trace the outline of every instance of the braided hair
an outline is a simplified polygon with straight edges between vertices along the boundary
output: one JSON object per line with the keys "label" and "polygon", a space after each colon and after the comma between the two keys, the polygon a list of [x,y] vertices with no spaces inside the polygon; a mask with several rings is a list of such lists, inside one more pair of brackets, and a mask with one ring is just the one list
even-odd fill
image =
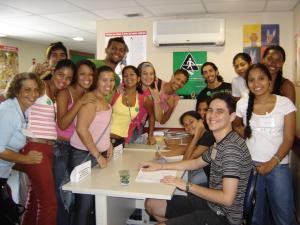
{"label": "braided hair", "polygon": [[[250,88],[249,91],[249,96],[247,109],[246,114],[246,125],[244,130],[244,134],[245,138],[250,138],[252,134],[251,126],[250,125],[250,121],[251,119],[254,106],[254,102],[255,96],[251,91]],[[270,81],[272,80],[271,74],[270,73],[268,69],[265,65],[261,63],[257,63],[250,66],[246,74],[246,81],[248,88],[249,88],[249,83],[248,85],[249,79],[249,75],[252,70],[257,69],[261,70],[263,74],[267,76]]]}

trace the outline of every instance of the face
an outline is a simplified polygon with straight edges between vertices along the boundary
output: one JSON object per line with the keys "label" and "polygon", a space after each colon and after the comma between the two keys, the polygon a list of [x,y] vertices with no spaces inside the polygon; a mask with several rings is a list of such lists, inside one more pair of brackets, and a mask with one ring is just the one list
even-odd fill
{"label": "face", "polygon": [[171,86],[171,88],[174,90],[172,91],[176,91],[184,86],[187,81],[187,79],[185,75],[181,73],[179,73],[177,74],[172,76],[172,78],[170,82]]}
{"label": "face", "polygon": [[197,119],[189,115],[186,115],[183,119],[183,125],[186,132],[192,135],[196,134],[195,133],[196,126],[198,121]]}
{"label": "face", "polygon": [[143,85],[148,87],[154,82],[155,78],[155,74],[153,68],[150,66],[146,66],[148,67],[144,67],[141,72],[141,81]]}
{"label": "face", "polygon": [[197,109],[198,114],[200,115],[202,119],[204,119],[208,108],[207,102],[203,101],[205,102],[200,102]]}
{"label": "face", "polygon": [[49,63],[51,67],[55,66],[58,61],[64,59],[68,58],[67,57],[65,53],[62,49],[58,49],[53,51],[52,51],[51,55],[50,53]]}
{"label": "face", "polygon": [[124,71],[122,76],[124,85],[126,88],[130,88],[134,87],[135,88],[139,79],[137,75],[133,69],[129,68]]}
{"label": "face", "polygon": [[234,68],[236,73],[240,76],[245,77],[247,71],[250,66],[250,64],[241,58],[240,57],[238,58],[234,61]]}
{"label": "face", "polygon": [[68,86],[69,86],[72,80],[74,72],[71,68],[67,67],[63,67],[55,71],[54,76],[53,74],[52,79],[57,89],[60,90],[64,89]]}
{"label": "face", "polygon": [[114,73],[106,71],[100,73],[97,84],[97,91],[103,95],[104,96],[110,94],[113,89],[115,84],[115,80]]}
{"label": "face", "polygon": [[82,64],[79,68],[77,72],[77,84],[82,87],[82,88],[87,89],[92,85],[93,80],[93,76],[94,72],[93,71],[89,66]]}
{"label": "face", "polygon": [[217,79],[218,71],[214,70],[214,68],[210,65],[206,65],[203,69],[203,76],[207,83],[207,84],[211,84],[217,81]]}
{"label": "face", "polygon": [[235,113],[230,114],[227,105],[225,101],[218,99],[214,99],[210,104],[207,111],[206,116],[206,120],[210,130],[215,133],[216,132],[222,132],[223,130],[231,128],[231,124],[232,122],[235,118]]}
{"label": "face", "polygon": [[282,69],[284,62],[283,57],[280,51],[274,50],[270,50],[266,56],[265,56],[263,60],[265,65],[266,65],[271,74],[276,74]]}
{"label": "face", "polygon": [[268,77],[261,69],[257,68],[250,71],[249,72],[248,79],[247,83],[248,83],[249,90],[256,96],[258,96],[266,94],[271,92],[271,82],[268,78]]}
{"label": "face", "polygon": [[33,105],[33,104],[39,96],[39,87],[36,81],[29,79],[31,80],[26,80],[22,81],[21,90],[20,88],[18,95],[17,93],[17,98],[21,108],[24,113],[29,107]]}
{"label": "face", "polygon": [[114,64],[118,64],[124,57],[126,53],[126,46],[122,43],[117,42],[113,41],[109,47],[108,49],[107,47],[105,51],[107,55],[106,57],[108,60]]}

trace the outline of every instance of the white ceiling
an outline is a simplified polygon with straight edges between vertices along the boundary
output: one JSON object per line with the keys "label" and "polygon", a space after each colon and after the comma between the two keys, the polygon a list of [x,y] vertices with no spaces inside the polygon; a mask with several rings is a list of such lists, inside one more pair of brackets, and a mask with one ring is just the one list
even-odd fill
{"label": "white ceiling", "polygon": [[[95,52],[96,46],[96,20],[125,19],[127,18],[126,14],[140,13],[144,17],[155,17],[195,15],[218,13],[265,12],[278,11],[292,11],[297,4],[299,0],[0,0],[0,35],[5,33],[6,37],[46,44],[57,41],[62,41],[71,49],[91,52]],[[71,39],[78,36],[84,37],[85,41],[81,42],[76,42]]]}

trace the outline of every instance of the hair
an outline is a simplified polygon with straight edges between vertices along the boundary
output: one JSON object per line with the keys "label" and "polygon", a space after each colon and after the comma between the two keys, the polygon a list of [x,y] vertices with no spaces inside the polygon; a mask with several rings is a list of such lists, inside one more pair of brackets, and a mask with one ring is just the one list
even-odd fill
{"label": "hair", "polygon": [[130,52],[129,51],[128,47],[122,36],[118,37],[110,38],[108,42],[107,47],[108,49],[112,44],[112,42],[117,42],[123,44],[124,44],[126,53]]}
{"label": "hair", "polygon": [[186,78],[187,79],[185,83],[187,83],[189,80],[189,75],[187,71],[183,69],[178,69],[174,72],[174,76],[178,75],[179,74],[183,74]]}
{"label": "hair", "polygon": [[[136,66],[130,65],[125,66],[122,70],[122,77],[123,77],[126,70],[128,69],[132,69],[137,76],[138,77],[140,77],[140,74],[138,68],[134,67]],[[138,93],[142,94],[143,93],[142,88],[139,82],[138,82],[136,86],[136,91],[137,89]]]}
{"label": "hair", "polygon": [[114,70],[110,67],[106,65],[104,65],[96,69],[96,73],[94,77],[93,82],[90,88],[88,89],[91,91],[95,90],[97,88],[97,84],[100,77],[101,73],[106,72],[111,72],[114,76]]}
{"label": "hair", "polygon": [[211,102],[217,99],[224,101],[226,104],[230,114],[234,113],[236,110],[236,101],[232,95],[228,93],[221,93],[219,92],[215,94],[208,100],[208,107],[211,103]]}
{"label": "hair", "polygon": [[[280,89],[282,84],[285,79],[282,75],[282,70],[279,70],[274,83],[274,87],[272,93],[275,94],[282,95]],[[263,58],[265,58],[269,53],[272,50],[280,52],[281,56],[282,54],[283,62],[285,62],[286,58],[286,54],[284,49],[281,46],[277,45],[271,45],[266,48],[263,54]]]}
{"label": "hair", "polygon": [[88,67],[93,71],[93,79],[95,78],[96,68],[95,64],[89,60],[85,59],[81,60],[76,63],[76,70],[73,77],[72,82],[71,84],[75,84],[77,82],[79,69],[82,65],[86,65]]}
{"label": "hair", "polygon": [[248,63],[249,64],[251,64],[252,60],[249,54],[242,52],[238,53],[234,56],[234,57],[232,62],[234,66],[236,60],[240,58],[244,61]]}
{"label": "hair", "polygon": [[197,112],[192,110],[193,111],[188,111],[182,114],[179,119],[181,125],[183,126],[183,121],[184,117],[189,116],[190,116],[198,120],[202,118],[201,117]]}
{"label": "hair", "polygon": [[54,42],[56,43],[51,43],[48,47],[46,51],[46,56],[48,60],[49,60],[53,51],[61,49],[65,54],[66,56],[66,58],[68,58],[68,54],[67,49],[62,42]]}
{"label": "hair", "polygon": [[[252,132],[250,124],[250,120],[252,115],[254,104],[254,99],[255,97],[253,93],[249,90],[249,96],[247,109],[246,114],[246,125],[244,130],[244,134],[245,138],[250,138],[252,134]],[[272,78],[272,77],[268,69],[264,64],[260,63],[256,63],[256,64],[251,65],[246,73],[246,81],[248,88],[249,88],[248,84],[248,79],[249,75],[252,70],[257,69],[261,70],[268,78],[271,82]]]}
{"label": "hair", "polygon": [[[142,70],[147,67],[151,67],[153,69],[154,73],[154,79],[151,85],[150,84],[150,88],[153,88],[151,89],[155,88],[156,76],[156,72],[154,67],[152,63],[147,61],[140,63],[137,68],[139,71],[140,75],[142,74]],[[140,85],[142,85],[142,81],[140,81]]]}
{"label": "hair", "polygon": [[8,84],[5,91],[5,98],[8,99],[12,99],[16,97],[19,93],[22,87],[22,82],[26,80],[35,80],[38,85],[38,86],[40,90],[43,84],[39,77],[36,73],[26,72],[23,73],[16,74],[15,77],[14,75]]}

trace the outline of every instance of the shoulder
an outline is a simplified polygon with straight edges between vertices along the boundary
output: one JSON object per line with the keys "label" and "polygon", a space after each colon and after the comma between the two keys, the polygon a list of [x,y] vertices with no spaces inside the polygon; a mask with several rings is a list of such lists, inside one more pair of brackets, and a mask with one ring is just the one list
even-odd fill
{"label": "shoulder", "polygon": [[11,121],[15,119],[16,115],[17,113],[18,115],[18,102],[16,98],[12,99],[8,99],[1,103],[0,106],[0,117],[1,121]]}
{"label": "shoulder", "polygon": [[224,148],[224,154],[235,155],[243,155],[244,153],[244,151],[248,150],[247,146],[244,139],[241,138],[235,131],[231,131],[221,143]]}
{"label": "shoulder", "polygon": [[231,86],[231,83],[223,82],[222,83],[220,86],[223,88],[229,88],[230,90]]}
{"label": "shoulder", "polygon": [[287,114],[291,112],[296,111],[296,108],[293,102],[288,98],[284,96],[276,95],[277,107],[281,112],[282,110],[284,114]]}

